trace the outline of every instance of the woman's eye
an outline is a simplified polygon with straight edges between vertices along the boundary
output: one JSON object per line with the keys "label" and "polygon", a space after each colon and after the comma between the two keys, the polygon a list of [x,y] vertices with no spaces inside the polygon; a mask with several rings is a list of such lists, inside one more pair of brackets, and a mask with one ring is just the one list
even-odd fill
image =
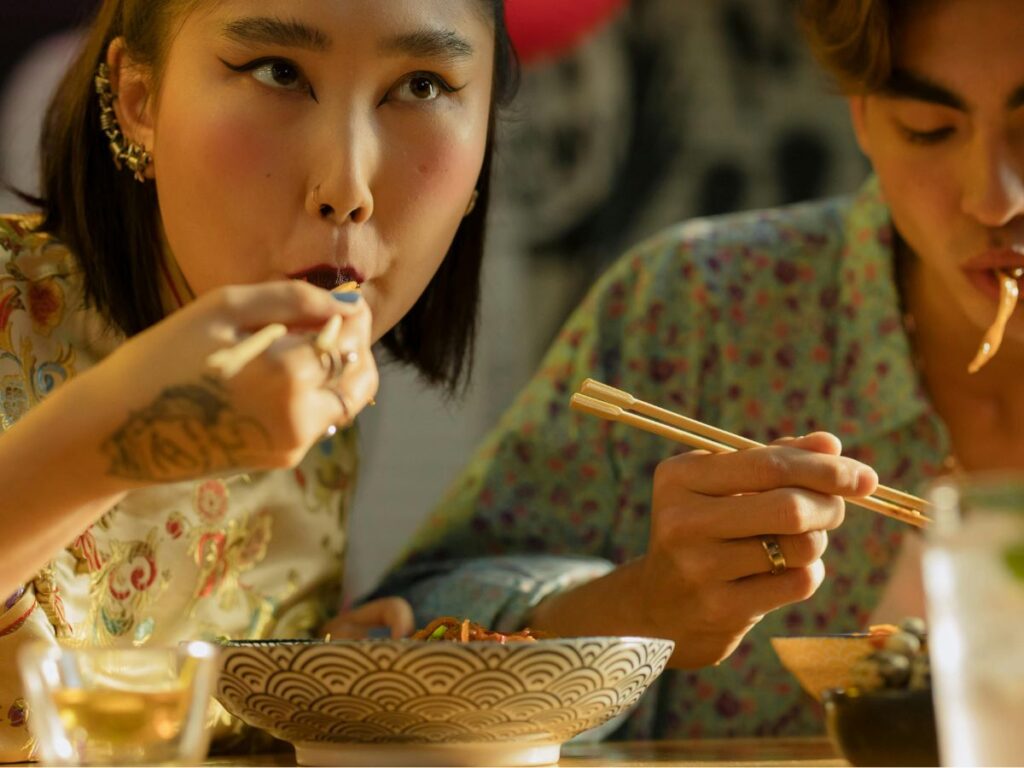
{"label": "woman's eye", "polygon": [[250,74],[256,81],[273,89],[306,92],[316,98],[311,85],[297,65],[287,59],[273,58],[264,58],[240,65],[234,65],[222,59],[223,63],[234,72]]}
{"label": "woman's eye", "polygon": [[252,69],[252,76],[258,81],[268,86],[293,90],[302,89],[302,77],[296,65],[284,60],[273,60],[261,64]]}
{"label": "woman's eye", "polygon": [[450,86],[439,76],[429,73],[415,73],[406,77],[392,89],[391,97],[399,101],[408,102],[428,102],[436,100],[444,93],[453,93],[456,89]]}

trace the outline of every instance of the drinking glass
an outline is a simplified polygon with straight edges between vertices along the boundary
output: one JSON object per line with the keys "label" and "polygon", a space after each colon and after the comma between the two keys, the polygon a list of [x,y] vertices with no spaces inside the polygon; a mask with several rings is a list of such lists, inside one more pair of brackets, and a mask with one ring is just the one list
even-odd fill
{"label": "drinking glass", "polygon": [[928,606],[929,642],[941,759],[948,766],[1024,765],[1024,476],[968,476],[934,482],[928,491],[934,521],[927,536],[924,560],[924,575]]}
{"label": "drinking glass", "polygon": [[177,648],[73,648],[38,642],[27,645],[19,655],[19,665],[29,706],[28,725],[36,741],[40,759],[51,765],[112,765],[199,764],[205,757],[209,743],[208,716],[210,699],[217,673],[217,648],[204,642],[183,643]]}

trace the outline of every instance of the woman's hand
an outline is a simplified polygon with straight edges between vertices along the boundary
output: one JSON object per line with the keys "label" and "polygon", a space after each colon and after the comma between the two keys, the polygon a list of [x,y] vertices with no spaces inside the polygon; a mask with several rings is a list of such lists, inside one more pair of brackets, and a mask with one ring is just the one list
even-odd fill
{"label": "woman's hand", "polygon": [[[103,437],[101,451],[109,458],[109,474],[141,483],[176,482],[216,473],[293,467],[333,424],[345,425],[375,396],[379,377],[371,349],[371,314],[366,302],[356,294],[343,301],[326,291],[299,281],[222,288],[205,296],[129,341],[88,374],[101,381],[121,408],[120,417]],[[223,380],[206,362],[211,353],[235,344],[270,323],[284,324],[290,331],[229,379]],[[334,359],[315,347],[314,340],[321,328],[336,314],[343,321],[333,345]]]}
{"label": "woman's hand", "polygon": [[329,635],[333,639],[362,639],[368,637],[372,628],[379,627],[387,627],[392,639],[407,637],[415,628],[413,611],[408,602],[402,597],[387,597],[368,602],[354,609],[340,613],[321,628],[320,635]]}
{"label": "woman's hand", "polygon": [[[59,387],[3,435],[0,445],[0,518],[5,534],[5,559],[0,571],[0,594],[9,594],[133,488],[221,474],[294,466],[334,423],[346,423],[370,401],[377,389],[378,373],[371,351],[371,316],[365,300],[341,301],[328,292],[301,282],[284,281],[215,290],[125,343],[98,364]],[[284,324],[290,332],[226,381],[206,362],[211,353],[229,347],[271,323]],[[337,376],[332,376],[312,342],[325,324],[338,315],[343,324],[333,344],[337,359],[350,358]]]}
{"label": "woman's hand", "polygon": [[[719,662],[733,651],[745,635],[768,611],[811,597],[825,577],[822,557],[827,545],[827,532],[842,524],[845,508],[842,496],[868,496],[878,484],[872,468],[840,455],[841,445],[831,434],[816,433],[797,439],[787,439],[767,447],[713,455],[695,450],[660,463],[654,476],[651,530],[647,553],[600,579],[541,603],[531,619],[531,626],[561,635],[614,631],[675,639],[677,648],[670,662],[672,667],[693,668]],[[787,567],[774,575],[763,537],[776,538]]]}

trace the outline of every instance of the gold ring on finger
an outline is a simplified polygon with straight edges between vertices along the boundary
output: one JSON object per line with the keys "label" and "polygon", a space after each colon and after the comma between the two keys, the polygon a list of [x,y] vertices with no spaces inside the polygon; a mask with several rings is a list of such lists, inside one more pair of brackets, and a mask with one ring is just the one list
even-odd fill
{"label": "gold ring on finger", "polygon": [[771,567],[769,571],[771,575],[777,575],[786,570],[787,566],[786,560],[779,542],[775,535],[764,535],[759,537],[760,541],[769,560]]}

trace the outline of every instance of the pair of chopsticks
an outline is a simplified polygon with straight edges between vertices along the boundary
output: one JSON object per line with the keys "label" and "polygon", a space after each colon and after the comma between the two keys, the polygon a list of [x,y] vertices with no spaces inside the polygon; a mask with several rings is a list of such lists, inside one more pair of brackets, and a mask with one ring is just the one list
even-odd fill
{"label": "pair of chopsticks", "polygon": [[[571,397],[571,409],[609,420],[620,422],[711,453],[726,453],[751,448],[764,447],[764,444],[717,428],[638,399],[628,393],[588,378],[581,384],[580,391]],[[923,527],[932,521],[923,514],[930,507],[927,501],[907,493],[879,485],[872,496],[860,498],[847,498],[849,502],[916,527]]]}
{"label": "pair of chopsticks", "polygon": [[[284,324],[275,323],[268,325],[232,346],[215,351],[206,358],[206,365],[220,376],[221,380],[229,380],[238,374],[241,370],[267,350],[276,341],[289,333],[287,328]],[[314,342],[315,350],[327,351],[337,344],[338,336],[341,330],[342,321],[340,316],[335,315],[326,323]],[[359,291],[359,284],[354,282],[346,282],[334,290],[341,292]]]}

